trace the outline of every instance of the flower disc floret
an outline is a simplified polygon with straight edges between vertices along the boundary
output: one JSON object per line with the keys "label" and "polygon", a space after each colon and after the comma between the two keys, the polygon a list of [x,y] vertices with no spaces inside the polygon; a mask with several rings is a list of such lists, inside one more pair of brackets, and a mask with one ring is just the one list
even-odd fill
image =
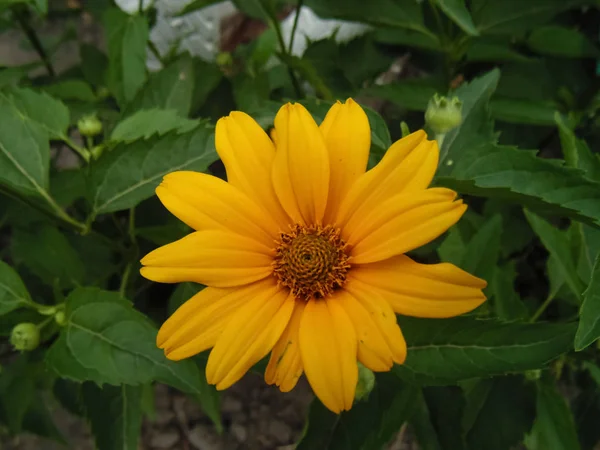
{"label": "flower disc floret", "polygon": [[279,284],[288,287],[296,298],[308,301],[315,298],[324,298],[343,286],[350,266],[347,251],[347,245],[340,236],[340,230],[331,226],[304,226],[297,224],[287,233],[281,233],[277,248],[275,250],[276,254],[273,264],[274,272]]}

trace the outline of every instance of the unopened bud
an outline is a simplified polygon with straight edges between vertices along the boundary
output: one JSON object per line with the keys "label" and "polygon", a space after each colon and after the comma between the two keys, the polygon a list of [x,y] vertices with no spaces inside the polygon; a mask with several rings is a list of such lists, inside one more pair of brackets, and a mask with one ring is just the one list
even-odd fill
{"label": "unopened bud", "polygon": [[60,326],[64,326],[66,323],[66,317],[64,312],[63,311],[59,311],[55,314],[54,318],[56,323]]}
{"label": "unopened bud", "polygon": [[373,372],[358,361],[358,380],[355,393],[355,400],[360,401],[367,398],[373,389],[375,384],[375,376]]}
{"label": "unopened bud", "polygon": [[456,97],[449,99],[436,93],[429,102],[425,115],[425,121],[434,133],[439,134],[444,134],[460,125],[462,122],[462,102]]}
{"label": "unopened bud", "polygon": [[36,324],[30,323],[20,323],[14,327],[11,333],[10,341],[14,348],[19,351],[30,351],[35,349],[39,345],[40,339],[40,334],[39,329]]}
{"label": "unopened bud", "polygon": [[77,126],[80,133],[84,136],[88,137],[92,137],[97,135],[101,133],[103,128],[102,124],[98,118],[94,116],[84,116],[77,122]]}
{"label": "unopened bud", "polygon": [[218,54],[217,55],[215,59],[216,64],[220,67],[228,67],[232,65],[233,63],[233,58],[231,53],[227,52],[222,52]]}

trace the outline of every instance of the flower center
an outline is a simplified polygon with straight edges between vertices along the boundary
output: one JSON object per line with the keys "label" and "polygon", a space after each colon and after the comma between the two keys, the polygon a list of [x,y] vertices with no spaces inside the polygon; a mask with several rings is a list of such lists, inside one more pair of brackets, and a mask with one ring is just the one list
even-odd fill
{"label": "flower center", "polygon": [[304,226],[296,224],[289,233],[281,233],[273,264],[274,272],[279,284],[288,287],[296,298],[307,300],[325,297],[344,284],[346,278],[346,274],[350,268],[349,257],[346,251],[347,244],[341,238],[339,229],[328,226]]}

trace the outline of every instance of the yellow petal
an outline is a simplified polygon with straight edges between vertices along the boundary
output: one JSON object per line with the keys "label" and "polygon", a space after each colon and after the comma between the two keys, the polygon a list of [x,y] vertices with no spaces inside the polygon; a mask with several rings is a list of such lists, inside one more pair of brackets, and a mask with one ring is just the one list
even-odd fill
{"label": "yellow petal", "polygon": [[436,141],[427,141],[425,132],[421,130],[413,133],[395,142],[388,150],[378,165],[358,178],[351,188],[341,205],[335,222],[342,227],[353,215],[361,216],[369,205],[379,204],[393,196],[403,192],[411,192],[424,189],[430,184],[438,164],[439,153]]}
{"label": "yellow petal", "polygon": [[402,254],[426,244],[439,236],[459,220],[467,208],[461,200],[452,201],[456,193],[447,189],[437,188],[410,194],[404,194],[394,197],[369,211],[364,221],[356,226],[345,231],[349,234],[347,241],[352,247],[351,254],[353,264],[364,264],[378,261]]}
{"label": "yellow petal", "polygon": [[314,392],[325,406],[335,413],[350,409],[353,401],[358,378],[356,333],[348,316],[339,302],[333,298],[329,299],[310,300],[307,304],[299,327],[300,351],[305,374]]}
{"label": "yellow petal", "polygon": [[169,211],[189,226],[195,230],[212,229],[220,229],[229,230],[241,235],[251,237],[267,245],[271,245],[279,230],[278,226],[268,213],[255,203],[245,194],[231,184],[213,176],[201,173],[188,171],[179,171],[166,175],[156,191],[159,198]]}
{"label": "yellow petal", "polygon": [[393,361],[398,364],[402,364],[406,360],[407,347],[400,328],[397,323],[396,315],[385,297],[370,289],[361,288],[360,283],[356,283],[354,279],[349,279],[344,287],[368,312],[378,328],[388,347]]}
{"label": "yellow petal", "polygon": [[470,311],[482,304],[486,299],[482,291],[486,286],[486,282],[449,263],[433,264],[429,265],[416,263],[407,256],[401,255],[384,261],[353,267],[349,273],[346,287],[359,286],[363,291],[379,294],[389,303],[395,312],[403,315],[430,318],[444,318],[457,316]]}
{"label": "yellow petal", "polygon": [[271,274],[272,250],[256,241],[233,233],[217,230],[208,230],[193,233],[179,240],[159,248],[146,255],[141,261],[142,265],[141,274],[152,281],[170,283],[186,281],[191,281],[214,287],[227,287],[238,286],[251,283],[265,278]]}
{"label": "yellow petal", "polygon": [[336,299],[344,309],[351,321],[353,326],[356,331],[358,348],[357,352],[358,360],[367,367],[374,371],[387,371],[393,366],[393,361],[392,354],[388,345],[370,312],[350,293],[346,290],[340,290],[336,295]]}
{"label": "yellow petal", "polygon": [[218,390],[226,389],[241,378],[251,367],[270,352],[288,324],[294,308],[295,299],[285,290],[273,286],[263,290],[253,297],[246,299],[246,304],[235,313],[225,328],[210,354],[206,369],[206,374],[208,382],[215,385]]}
{"label": "yellow petal", "polygon": [[274,279],[268,279],[242,287],[226,288],[206,288],[195,295],[178,308],[161,327],[157,336],[157,346],[165,350],[165,355],[172,360],[180,360],[194,355],[214,346],[218,338],[233,314],[251,298],[273,285]]}
{"label": "yellow petal", "polygon": [[287,229],[289,218],[285,213],[275,194],[271,180],[271,174],[275,153],[275,148],[272,141],[261,127],[251,117],[244,113],[236,111],[218,121],[216,126],[215,141],[216,149],[226,168],[228,182],[246,194],[254,201],[263,207],[277,222],[281,228]]}
{"label": "yellow petal", "polygon": [[305,305],[305,301],[296,301],[294,310],[291,318],[286,328],[278,341],[273,348],[268,365],[265,371],[265,381],[269,384],[274,384],[278,386],[282,392],[288,392],[293,389],[302,374],[303,370],[302,362],[299,350],[299,340],[298,333],[300,321],[304,311]]}
{"label": "yellow petal", "polygon": [[348,192],[351,186],[365,171],[367,167],[371,138],[369,121],[367,116],[361,107],[350,98],[344,103],[338,102],[332,106],[320,126],[329,153],[330,175],[328,202],[324,223],[328,223],[334,220],[341,202]]}
{"label": "yellow petal", "polygon": [[309,112],[301,104],[286,104],[279,111],[274,122],[277,139],[277,150],[273,167],[272,178],[275,191],[283,207],[295,223],[310,224],[322,223],[323,216],[325,211],[329,186],[329,163],[327,151],[322,134]]}

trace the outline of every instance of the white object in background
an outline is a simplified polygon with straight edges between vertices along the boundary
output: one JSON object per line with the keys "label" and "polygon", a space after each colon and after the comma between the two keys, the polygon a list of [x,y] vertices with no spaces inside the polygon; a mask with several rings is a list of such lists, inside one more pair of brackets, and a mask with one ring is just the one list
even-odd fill
{"label": "white object in background", "polygon": [[[208,61],[213,61],[219,51],[220,45],[220,25],[223,18],[237,11],[231,1],[225,1],[204,8],[181,17],[177,17],[178,13],[193,0],[155,0],[157,12],[156,24],[150,31],[150,39],[157,49],[161,56],[167,54],[176,46],[178,52],[184,51]],[[321,19],[308,7],[302,6],[291,53],[297,56],[301,56],[307,47],[307,38],[311,40],[317,40],[329,37],[337,30],[336,41],[343,42],[365,33],[370,27],[363,24],[337,20]],[[280,23],[285,44],[289,47],[296,11],[293,11]],[[124,11],[130,14],[136,14],[139,8],[139,0],[115,0],[118,6]],[[161,67],[160,63],[150,51],[147,62],[149,70],[157,70]],[[142,8],[146,9],[153,4],[153,0],[142,0]]]}
{"label": "white object in background", "polygon": [[[307,39],[312,40],[318,40],[328,38],[337,31],[335,38],[337,42],[344,42],[363,34],[371,28],[367,25],[351,22],[332,19],[323,19],[318,16],[308,7],[302,7],[300,11],[296,32],[291,53],[297,56],[302,56],[307,46]],[[285,44],[289,47],[296,11],[294,11],[284,19],[281,24],[281,29]]]}

